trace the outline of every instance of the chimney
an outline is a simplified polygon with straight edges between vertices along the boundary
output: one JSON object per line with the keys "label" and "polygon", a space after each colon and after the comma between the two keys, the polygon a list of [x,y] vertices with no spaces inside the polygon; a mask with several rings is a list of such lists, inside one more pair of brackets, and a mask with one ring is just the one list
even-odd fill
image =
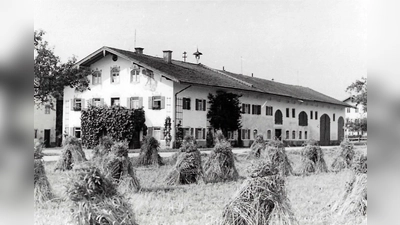
{"label": "chimney", "polygon": [[165,62],[170,63],[171,63],[172,57],[172,51],[170,50],[164,50],[163,53],[163,57]]}
{"label": "chimney", "polygon": [[144,48],[139,47],[135,47],[135,52],[138,54],[143,54],[143,52]]}

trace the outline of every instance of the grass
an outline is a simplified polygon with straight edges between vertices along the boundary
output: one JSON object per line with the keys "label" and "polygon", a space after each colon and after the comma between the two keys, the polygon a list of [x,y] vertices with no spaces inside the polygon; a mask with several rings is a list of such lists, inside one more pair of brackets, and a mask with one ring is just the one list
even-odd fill
{"label": "grass", "polygon": [[[136,167],[136,172],[143,188],[142,192],[126,194],[125,196],[131,204],[138,224],[167,225],[173,225],[216,224],[221,217],[223,208],[239,187],[248,173],[246,168],[252,163],[240,154],[235,163],[240,176],[239,180],[225,183],[207,184],[195,184],[172,187],[165,184],[165,178],[173,165],[167,165],[159,167]],[[335,224],[359,224],[359,218],[338,218],[330,213],[329,205],[333,199],[341,194],[350,174],[349,169],[336,173],[327,173],[312,175],[306,177],[296,176],[288,176],[286,181],[287,193],[296,217],[300,224],[320,225]],[[61,200],[65,189],[66,177],[64,173],[53,173],[55,162],[47,162],[45,166],[48,177],[56,198],[42,207],[35,207],[34,224],[67,224],[66,218],[69,212],[66,204]],[[341,153],[338,148],[324,150],[324,156],[329,170],[333,160]],[[301,162],[301,158],[297,151],[287,151],[288,157],[293,163],[293,170],[298,172]],[[366,151],[366,146],[356,146],[355,151]]]}

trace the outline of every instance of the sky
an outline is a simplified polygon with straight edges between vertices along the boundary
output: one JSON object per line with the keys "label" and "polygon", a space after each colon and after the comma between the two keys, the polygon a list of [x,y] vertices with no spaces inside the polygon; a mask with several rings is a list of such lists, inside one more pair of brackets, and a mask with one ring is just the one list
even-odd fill
{"label": "sky", "polygon": [[162,50],[173,50],[172,59],[182,60],[182,53],[186,51],[188,55],[187,61],[196,62],[193,53],[198,49],[203,53],[199,63],[218,69],[224,68],[229,71],[267,79],[289,84],[305,86],[340,100],[349,96],[345,91],[346,87],[356,80],[367,76],[367,14],[366,0],[290,0],[256,1],[101,1],[44,1],[34,0],[34,30],[43,29],[46,33],[45,38],[64,63],[74,55],[80,60],[104,45],[134,51],[136,31],[136,47],[143,47],[145,54],[162,57]]}

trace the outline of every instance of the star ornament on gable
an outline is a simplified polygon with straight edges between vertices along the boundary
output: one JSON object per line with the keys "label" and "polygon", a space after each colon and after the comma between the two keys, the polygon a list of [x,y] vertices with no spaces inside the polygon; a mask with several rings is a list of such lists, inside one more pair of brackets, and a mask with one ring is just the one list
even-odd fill
{"label": "star ornament on gable", "polygon": [[201,51],[200,53],[197,47],[197,51],[194,53],[192,54],[196,56],[195,57],[198,64],[199,62],[201,54],[202,55]]}

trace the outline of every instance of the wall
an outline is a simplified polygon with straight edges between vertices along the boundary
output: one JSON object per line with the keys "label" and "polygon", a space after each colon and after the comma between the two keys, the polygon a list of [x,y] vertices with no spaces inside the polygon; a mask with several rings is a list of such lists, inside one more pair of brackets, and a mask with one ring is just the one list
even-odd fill
{"label": "wall", "polygon": [[[331,123],[330,130],[330,137],[331,141],[338,141],[338,136],[337,132],[338,130],[337,123],[340,116],[344,117],[344,107],[324,103],[304,102],[300,102],[291,98],[281,97],[260,93],[232,90],[226,90],[224,91],[236,93],[242,95],[240,99],[242,103],[258,105],[262,105],[261,111],[261,115],[242,114],[242,129],[251,129],[250,140],[243,140],[243,144],[246,146],[250,145],[251,140],[254,139],[253,132],[256,128],[258,133],[263,135],[265,140],[267,137],[267,131],[271,129],[272,137],[275,137],[275,129],[282,129],[282,139],[291,144],[300,144],[305,141],[304,132],[308,132],[307,140],[311,139],[320,140],[320,118],[323,114],[327,114],[330,118]],[[189,97],[193,100],[191,110],[183,110],[183,128],[196,128],[200,127],[205,128],[209,125],[206,117],[207,111],[196,111],[194,107],[195,99],[206,99],[209,93],[215,94],[217,90],[222,88],[217,88],[205,86],[192,86],[178,95],[178,98]],[[303,110],[308,116],[308,126],[298,126],[298,116]],[[281,111],[283,115],[283,125],[276,125],[274,116],[277,110]],[[175,93],[189,85],[186,84],[178,84],[174,84]],[[273,116],[266,116],[266,106],[273,106]],[[310,118],[310,113],[311,109],[315,115],[315,111],[318,111],[318,119]],[[286,108],[290,108],[290,117],[286,118]],[[296,131],[296,138],[292,140],[292,131]],[[295,118],[292,118],[292,108],[295,108]],[[289,140],[285,136],[286,130],[289,130]],[[302,131],[302,139],[299,139],[299,131]],[[199,140],[200,144],[205,144],[205,140]],[[335,121],[333,121],[333,114],[335,114]]]}
{"label": "wall", "polygon": [[51,146],[54,146],[56,141],[56,131],[55,133],[56,125],[56,110],[55,112],[56,105],[56,101],[54,101],[54,110],[50,108],[50,114],[45,114],[45,105],[41,105],[38,109],[38,105],[34,105],[34,130],[37,130],[37,138],[34,139],[36,140],[42,137],[44,140],[44,130],[46,129],[50,129],[50,142]]}
{"label": "wall", "polygon": [[[88,104],[87,100],[94,98],[104,98],[104,104],[111,106],[111,97],[120,97],[120,106],[127,106],[127,99],[131,97],[142,97],[146,118],[146,125],[149,127],[164,127],[165,118],[168,116],[172,116],[173,86],[172,81],[170,81],[161,76],[161,74],[154,73],[154,79],[148,79],[148,76],[141,74],[138,83],[131,83],[130,78],[130,69],[132,65],[132,62],[119,57],[117,61],[113,61],[111,55],[106,55],[105,57],[96,62],[91,65],[91,70],[101,70],[102,75],[101,77],[102,81],[101,84],[90,85],[90,89],[82,93],[76,91],[70,87],[66,87],[64,91],[64,103],[63,130],[68,127],[68,132],[72,132],[72,127],[80,127],[80,119],[81,111],[71,111],[71,100],[75,98],[85,98],[85,108]],[[152,96],[159,96],[157,95],[165,96],[165,109],[157,110],[148,109],[148,98]],[[110,66],[120,66],[120,80],[119,84],[112,84],[110,78]],[[92,77],[91,75],[87,77],[92,83]]]}

